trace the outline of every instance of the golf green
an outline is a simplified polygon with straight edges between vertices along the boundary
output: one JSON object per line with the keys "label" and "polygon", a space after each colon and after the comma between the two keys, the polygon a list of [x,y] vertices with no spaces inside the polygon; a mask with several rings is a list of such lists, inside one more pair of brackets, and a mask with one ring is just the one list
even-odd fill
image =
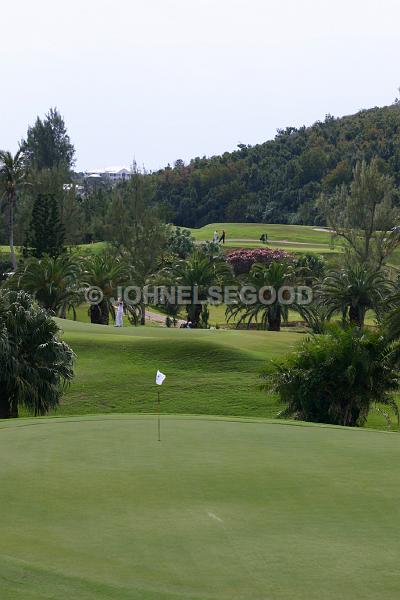
{"label": "golf green", "polygon": [[0,600],[137,600],[394,600],[398,595],[397,571],[400,548],[400,477],[397,467],[400,457],[399,434],[265,421],[165,416],[161,420],[162,442],[157,441],[156,416],[114,415],[110,416],[28,419],[0,423],[1,482],[0,501],[3,511],[0,540]]}

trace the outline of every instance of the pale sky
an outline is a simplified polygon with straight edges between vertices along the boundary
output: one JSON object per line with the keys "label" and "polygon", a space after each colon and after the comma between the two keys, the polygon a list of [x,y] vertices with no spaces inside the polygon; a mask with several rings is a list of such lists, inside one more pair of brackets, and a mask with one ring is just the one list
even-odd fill
{"label": "pale sky", "polygon": [[82,170],[111,165],[130,165],[134,156],[139,164],[154,170],[180,158],[188,161],[191,157],[217,154],[234,149],[238,143],[255,144],[273,138],[277,128],[310,124],[330,113],[336,116],[353,113],[362,108],[390,104],[396,96],[400,81],[400,1],[396,0],[148,0],[15,0],[1,5],[0,60],[0,148],[14,150],[38,115],[43,116],[51,106],[57,106],[64,118],[76,150],[77,168]]}

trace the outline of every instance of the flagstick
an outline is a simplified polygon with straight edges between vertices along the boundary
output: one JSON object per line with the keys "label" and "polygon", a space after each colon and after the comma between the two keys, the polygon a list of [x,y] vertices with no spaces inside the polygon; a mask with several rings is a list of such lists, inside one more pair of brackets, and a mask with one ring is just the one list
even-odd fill
{"label": "flagstick", "polygon": [[157,393],[158,397],[158,440],[160,443],[161,439],[160,422],[160,392],[158,389]]}

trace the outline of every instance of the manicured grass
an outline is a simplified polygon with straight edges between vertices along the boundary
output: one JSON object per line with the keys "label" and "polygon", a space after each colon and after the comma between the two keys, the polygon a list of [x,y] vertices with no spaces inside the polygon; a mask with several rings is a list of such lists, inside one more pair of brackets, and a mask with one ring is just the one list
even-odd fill
{"label": "manicured grass", "polygon": [[[275,224],[233,223],[213,223],[198,229],[190,230],[197,241],[211,240],[216,229],[220,234],[224,228],[227,236],[224,247],[227,251],[236,248],[244,248],[267,247],[283,249],[298,254],[308,253],[321,255],[330,258],[338,255],[343,251],[341,241],[336,239],[334,245],[331,244],[331,235],[329,231],[322,231],[318,227]],[[261,243],[260,238],[263,233],[268,234],[268,244]]]}
{"label": "manicured grass", "polygon": [[0,465],[0,501],[5,513],[1,526],[0,547],[1,600],[267,600],[394,600],[398,595],[398,557],[400,550],[398,489],[400,450],[397,434],[263,422],[246,422],[202,418],[162,417],[162,442],[157,442],[154,416],[114,416],[11,421],[0,425],[0,453],[5,458]]}
{"label": "manicured grass", "polygon": [[266,233],[271,240],[285,240],[293,242],[301,242],[310,245],[320,244],[329,246],[331,235],[328,231],[320,231],[316,228],[312,226],[284,225],[280,224],[235,223],[212,223],[198,229],[191,229],[193,236],[200,241],[211,240],[216,229],[220,234],[224,229],[226,233],[226,240],[235,239],[254,241],[258,242],[262,234]]}
{"label": "manicured grass", "polygon": [[[147,413],[156,411],[156,390],[154,384],[155,372],[159,369],[167,374],[168,382],[162,389],[161,412],[171,414],[191,414],[262,417],[275,417],[281,408],[273,397],[261,392],[259,374],[269,359],[288,353],[301,338],[302,334],[287,330],[279,333],[258,331],[169,329],[158,327],[126,327],[119,329],[64,320],[57,320],[64,331],[64,338],[72,347],[77,354],[76,377],[64,396],[56,415],[74,415],[108,413]],[[387,424],[381,415],[373,412],[368,421],[368,427],[385,428]]]}
{"label": "manicured grass", "polygon": [[98,254],[105,250],[107,246],[107,242],[93,242],[95,243],[77,245],[74,249],[76,252],[82,255],[94,254]]}
{"label": "manicured grass", "polygon": [[168,375],[168,385],[162,391],[162,411],[168,413],[215,414],[224,415],[273,416],[279,410],[273,398],[269,398],[259,390],[259,373],[268,359],[288,351],[300,338],[300,334],[289,332],[280,333],[251,331],[197,330],[138,327],[126,327],[121,330],[109,327],[59,320],[59,324],[65,330],[64,337],[77,354],[76,378],[64,397],[57,414],[73,414],[121,412],[151,412],[155,410],[155,399],[154,376],[158,368]]}
{"label": "manicured grass", "polygon": [[[332,234],[326,229],[313,226],[273,224],[241,223],[213,223],[200,228],[190,230],[197,241],[212,240],[215,229],[220,233],[225,229],[226,237],[225,249],[265,247],[260,238],[263,233],[268,234],[268,242],[267,247],[280,248],[299,254],[310,253],[323,255],[329,260],[339,256],[343,251],[343,240],[335,238],[332,246]],[[390,266],[400,267],[400,248],[393,253],[388,262]]]}

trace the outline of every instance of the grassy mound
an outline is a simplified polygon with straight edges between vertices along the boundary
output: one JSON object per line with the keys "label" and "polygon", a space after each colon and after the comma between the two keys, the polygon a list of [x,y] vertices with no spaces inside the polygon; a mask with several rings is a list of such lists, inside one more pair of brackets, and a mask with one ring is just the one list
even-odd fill
{"label": "grassy mound", "polygon": [[400,478],[396,465],[400,456],[397,434],[262,422],[162,417],[162,441],[157,443],[155,418],[150,416],[113,416],[28,420],[0,423],[0,451],[2,456],[0,498],[7,515],[2,521],[0,543],[1,600],[34,600],[68,598],[76,600],[247,600],[338,600],[393,600],[397,595],[398,554],[400,550],[398,493]]}
{"label": "grassy mound", "polygon": [[[73,415],[107,413],[150,413],[156,410],[155,374],[158,368],[167,374],[167,379],[162,388],[161,412],[172,414],[194,414],[257,417],[275,417],[280,408],[273,397],[267,395],[259,389],[260,383],[259,375],[268,360],[290,351],[302,335],[291,331],[276,332],[237,330],[203,330],[171,329],[156,327],[126,327],[121,329],[65,320],[57,320],[64,331],[64,338],[72,347],[77,355],[76,376],[71,386],[67,391],[57,412],[58,415]],[[385,428],[386,422],[382,415],[372,413],[368,421],[368,427]]]}
{"label": "grassy mound", "polygon": [[59,320],[66,341],[70,343],[77,355],[76,378],[63,400],[57,414],[74,414],[118,412],[151,412],[155,410],[155,395],[154,377],[158,368],[167,374],[167,380],[162,389],[162,411],[168,413],[183,413],[225,415],[272,416],[278,411],[275,402],[259,390],[259,373],[268,359],[288,351],[300,338],[300,334],[281,332],[169,329],[152,327],[126,328],[118,329],[75,322]]}

